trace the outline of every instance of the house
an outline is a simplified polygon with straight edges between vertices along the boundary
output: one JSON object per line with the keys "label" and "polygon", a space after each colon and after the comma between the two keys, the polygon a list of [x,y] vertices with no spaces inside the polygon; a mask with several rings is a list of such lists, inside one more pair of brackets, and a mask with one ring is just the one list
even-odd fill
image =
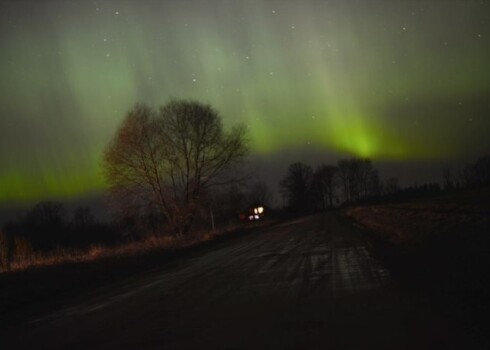
{"label": "house", "polygon": [[242,211],[240,212],[239,217],[241,221],[254,221],[262,219],[265,215],[268,210],[261,204],[259,203],[254,203]]}

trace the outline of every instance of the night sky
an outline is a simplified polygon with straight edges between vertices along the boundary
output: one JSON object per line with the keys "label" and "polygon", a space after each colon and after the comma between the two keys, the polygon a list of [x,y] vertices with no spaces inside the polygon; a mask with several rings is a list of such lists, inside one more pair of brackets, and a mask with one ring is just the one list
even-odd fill
{"label": "night sky", "polygon": [[252,159],[296,161],[324,153],[326,161],[351,156],[365,156],[380,162],[436,162],[475,157],[490,151],[490,1],[345,1],[181,1],[15,1],[0,1],[0,201],[32,201],[47,197],[69,198],[105,189],[104,180],[99,166],[102,151],[129,108],[139,101],[156,107],[173,98],[194,98],[211,104],[221,112],[226,126],[242,121],[250,127]]}

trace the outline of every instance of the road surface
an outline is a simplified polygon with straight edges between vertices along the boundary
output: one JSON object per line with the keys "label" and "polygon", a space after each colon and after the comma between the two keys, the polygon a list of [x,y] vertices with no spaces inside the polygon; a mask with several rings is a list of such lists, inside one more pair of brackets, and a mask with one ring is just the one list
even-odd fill
{"label": "road surface", "polygon": [[473,341],[428,305],[402,290],[392,279],[389,272],[373,255],[359,232],[332,213],[303,218],[269,227],[184,259],[177,263],[117,286],[107,286],[98,291],[90,300],[30,321],[21,331],[12,331],[7,339],[0,340],[2,348],[69,349],[253,349],[259,348],[298,349],[466,349],[477,348]]}

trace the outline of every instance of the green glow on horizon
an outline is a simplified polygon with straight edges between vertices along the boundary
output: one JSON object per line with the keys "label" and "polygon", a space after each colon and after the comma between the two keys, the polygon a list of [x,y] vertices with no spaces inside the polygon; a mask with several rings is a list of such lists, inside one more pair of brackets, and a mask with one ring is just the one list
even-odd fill
{"label": "green glow on horizon", "polygon": [[32,200],[48,196],[69,197],[104,188],[99,162],[101,152],[129,108],[139,101],[157,107],[172,98],[194,98],[209,103],[222,113],[226,127],[241,121],[249,126],[253,153],[272,156],[285,149],[317,147],[341,157],[354,156],[370,157],[374,160],[392,160],[447,159],[461,155],[482,153],[489,150],[490,110],[486,102],[490,89],[490,31],[487,23],[488,3],[451,1],[429,4],[422,9],[416,2],[395,1],[349,2],[220,1],[198,2],[106,1],[97,2],[5,2],[0,4],[0,133],[0,200]]}
{"label": "green glow on horizon", "polygon": [[5,201],[22,202],[41,199],[46,197],[55,198],[67,198],[103,189],[105,186],[102,177],[89,170],[84,173],[77,172],[71,173],[60,173],[45,171],[42,173],[42,177],[25,175],[25,172],[11,172],[0,175],[0,188],[2,192],[1,200]]}

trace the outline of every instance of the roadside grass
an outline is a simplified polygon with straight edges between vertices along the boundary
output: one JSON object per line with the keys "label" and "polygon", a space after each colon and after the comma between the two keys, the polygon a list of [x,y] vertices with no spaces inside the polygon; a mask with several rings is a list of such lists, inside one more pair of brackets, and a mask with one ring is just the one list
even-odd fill
{"label": "roadside grass", "polygon": [[379,253],[391,267],[405,285],[415,291],[429,296],[432,303],[466,327],[488,346],[490,345],[490,321],[488,317],[490,310],[490,227],[490,188],[467,191],[402,203],[347,208],[344,212],[350,219],[364,227]]}
{"label": "roadside grass", "polygon": [[13,241],[10,248],[6,235],[0,232],[0,273],[13,273],[24,270],[33,268],[67,264],[92,262],[100,259],[128,257],[149,254],[155,251],[169,250],[189,247],[204,242],[212,240],[219,236],[238,230],[243,226],[238,224],[234,224],[226,226],[215,231],[201,230],[185,236],[165,235],[157,233],[153,233],[146,235],[143,239],[125,242],[115,246],[92,245],[84,249],[78,249],[58,247],[48,252],[34,251],[29,241],[21,237],[14,237]]}
{"label": "roadside grass", "polygon": [[93,246],[85,250],[58,249],[45,254],[37,253],[30,254],[27,259],[16,258],[9,272],[0,273],[0,340],[1,333],[39,315],[58,310],[78,301],[82,302],[88,293],[95,293],[105,286],[119,284],[123,286],[132,278],[137,279],[143,273],[158,273],[164,268],[170,268],[187,257],[212,249],[219,249],[220,246],[245,235],[252,234],[264,227],[275,224],[275,219],[249,225],[231,225],[215,231],[199,231],[182,238],[168,236],[150,235],[143,240],[130,242],[113,247]]}

